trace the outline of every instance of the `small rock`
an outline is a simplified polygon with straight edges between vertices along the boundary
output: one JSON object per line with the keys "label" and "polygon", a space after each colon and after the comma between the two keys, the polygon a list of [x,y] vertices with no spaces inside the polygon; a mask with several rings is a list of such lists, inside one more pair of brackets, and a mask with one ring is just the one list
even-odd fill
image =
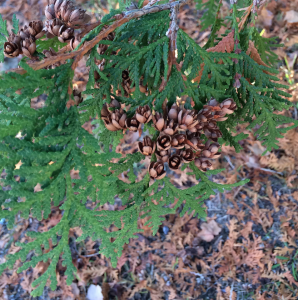
{"label": "small rock", "polygon": [[102,288],[100,286],[91,284],[89,288],[88,287],[87,298],[89,300],[103,300]]}
{"label": "small rock", "polygon": [[163,232],[166,236],[168,234],[169,230],[170,229],[166,226],[163,226]]}

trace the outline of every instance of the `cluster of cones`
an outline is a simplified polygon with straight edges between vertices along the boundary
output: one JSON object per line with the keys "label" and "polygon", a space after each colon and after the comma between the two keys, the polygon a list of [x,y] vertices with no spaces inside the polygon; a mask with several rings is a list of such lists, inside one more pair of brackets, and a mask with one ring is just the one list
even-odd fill
{"label": "cluster of cones", "polygon": [[8,38],[8,40],[4,45],[4,55],[7,57],[15,57],[19,55],[19,54],[23,54],[29,58],[33,58],[33,55],[36,49],[36,40],[42,37],[45,33],[42,21],[31,21],[28,26],[26,25],[20,29],[18,35],[11,33]]}
{"label": "cluster of cones", "polygon": [[[45,10],[45,13],[47,20],[44,25],[42,21],[31,21],[28,26],[26,25],[21,29],[17,35],[13,33],[10,34],[7,41],[4,45],[4,53],[6,57],[15,57],[21,54],[23,54],[31,59],[35,59],[34,55],[36,48],[36,40],[42,37],[46,34],[47,38],[58,37],[59,41],[64,43],[69,42],[72,49],[75,49],[80,42],[79,37],[74,35],[74,28],[77,26],[81,26],[90,21],[90,17],[84,10],[75,7],[72,1],[68,0],[50,0]],[[44,54],[47,58],[57,55],[54,50],[50,48],[50,50],[44,50]]]}
{"label": "cluster of cones", "polygon": [[83,9],[75,7],[71,0],[49,0],[49,5],[45,8],[45,13],[47,20],[45,23],[45,26],[47,30],[47,37],[51,38],[55,36],[58,37],[59,41],[63,43],[70,42],[71,49],[75,49],[80,42],[78,36],[74,37],[74,28],[85,24],[89,22],[91,18]]}
{"label": "cluster of cones", "polygon": [[[229,98],[219,104],[215,99],[211,99],[198,113],[193,109],[186,109],[175,104],[168,110],[162,114],[158,112],[152,112],[148,105],[138,107],[135,114],[132,118],[127,118],[127,114],[120,106],[118,101],[112,100],[110,104],[105,104],[102,109],[101,113],[101,117],[107,129],[112,131],[128,129],[135,132],[141,129],[142,124],[152,121],[154,127],[159,133],[157,140],[152,140],[149,136],[145,136],[142,142],[138,142],[139,151],[146,156],[156,154],[157,162],[152,161],[149,166],[149,173],[151,178],[156,179],[162,179],[166,174],[164,164],[168,163],[170,169],[177,170],[184,163],[188,163],[194,161],[196,166],[203,171],[205,171],[212,166],[210,159],[216,158],[221,155],[218,151],[220,146],[217,142],[222,135],[216,123],[227,119],[227,114],[232,114],[236,108],[236,104],[233,99]],[[203,133],[208,140],[202,138]]]}

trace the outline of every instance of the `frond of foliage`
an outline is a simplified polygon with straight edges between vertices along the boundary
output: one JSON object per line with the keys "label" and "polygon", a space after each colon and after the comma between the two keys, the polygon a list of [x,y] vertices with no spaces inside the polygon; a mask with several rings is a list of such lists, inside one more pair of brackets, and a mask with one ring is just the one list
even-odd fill
{"label": "frond of foliage", "polygon": [[197,0],[197,9],[201,10],[203,11],[203,15],[200,21],[202,26],[202,30],[204,30],[208,28],[209,26],[213,25],[214,21],[218,8],[220,1],[218,0],[205,1],[201,0]]}

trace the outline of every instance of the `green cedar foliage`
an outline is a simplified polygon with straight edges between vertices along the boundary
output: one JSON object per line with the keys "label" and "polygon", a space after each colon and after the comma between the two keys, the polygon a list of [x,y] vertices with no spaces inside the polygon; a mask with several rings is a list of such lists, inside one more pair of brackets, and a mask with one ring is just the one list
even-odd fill
{"label": "green cedar foliage", "polygon": [[210,26],[214,24],[214,21],[215,17],[220,5],[220,0],[211,0],[206,2],[202,0],[197,0],[197,8],[198,10],[202,10],[203,12],[202,18],[200,20],[202,26],[202,30],[204,30],[208,28]]}
{"label": "green cedar foliage", "polygon": [[[254,28],[246,26],[242,33],[238,34],[236,18],[244,14],[234,6],[234,13],[228,19],[241,48],[239,54],[208,52],[195,43],[187,34],[180,30],[177,34],[177,65],[181,63],[181,69],[173,64],[165,89],[158,91],[163,79],[168,74],[169,38],[165,35],[170,25],[169,11],[162,11],[132,20],[116,29],[114,41],[102,40],[100,45],[107,45],[106,53],[99,55],[95,46],[88,54],[87,64],[90,68],[90,75],[84,101],[78,106],[65,107],[69,99],[68,88],[72,81],[71,60],[60,67],[35,71],[22,61],[20,65],[28,72],[23,75],[12,73],[2,74],[0,82],[0,139],[0,166],[2,173],[0,197],[1,208],[0,218],[5,218],[11,229],[17,216],[47,220],[53,207],[58,207],[63,213],[60,222],[46,232],[29,232],[31,242],[17,244],[22,248],[17,254],[6,256],[6,262],[0,266],[0,272],[12,267],[19,258],[23,263],[18,272],[36,266],[39,261],[49,261],[50,265],[44,274],[34,281],[32,296],[40,296],[48,280],[52,289],[57,288],[56,265],[60,259],[66,268],[67,283],[71,284],[76,272],[68,242],[70,229],[77,226],[81,228],[83,233],[76,241],[83,241],[87,238],[101,241],[100,253],[109,258],[115,267],[124,245],[140,231],[138,227],[138,218],[148,218],[147,225],[151,226],[155,235],[165,215],[176,212],[177,208],[181,208],[181,215],[193,213],[199,218],[206,218],[204,201],[217,191],[222,192],[248,182],[244,180],[234,184],[221,185],[211,180],[210,176],[218,174],[223,170],[200,171],[192,161],[187,167],[187,172],[197,180],[197,184],[187,189],[177,189],[167,176],[149,186],[149,174],[140,181],[138,175],[144,167],[142,163],[143,156],[139,153],[124,155],[116,152],[116,148],[123,136],[122,131],[112,132],[107,130],[99,116],[104,102],[109,103],[113,97],[131,107],[127,114],[131,117],[138,106],[148,104],[152,109],[162,112],[162,105],[167,98],[169,106],[179,97],[188,96],[187,105],[193,100],[196,109],[200,110],[212,96],[219,101],[231,96],[237,103],[237,112],[219,125],[223,135],[220,142],[233,145],[238,153],[241,148],[238,141],[246,137],[243,133],[235,135],[236,127],[240,122],[249,123],[248,130],[259,125],[256,135],[268,150],[277,147],[277,140],[286,129],[282,124],[295,122],[281,115],[274,114],[275,110],[289,109],[290,103],[284,98],[290,96],[281,90],[284,86],[280,85],[277,78],[271,74],[277,73],[273,67],[269,68],[261,66],[246,54],[249,39],[255,41],[261,56],[270,67],[276,58],[269,49],[273,41],[262,38]],[[87,34],[81,42],[92,40],[106,26],[114,21],[110,18],[119,11],[112,11],[102,24]],[[37,52],[41,55],[43,49],[63,47],[56,39],[38,41]],[[216,29],[226,20],[214,19],[213,30],[208,42],[210,47],[216,45],[222,37],[216,37]],[[31,108],[31,99],[41,95],[46,95],[45,105],[38,110]],[[121,198],[123,209],[114,211],[105,210],[103,204],[115,202],[115,197]],[[134,90],[130,95],[124,95],[122,72],[128,72],[130,79],[130,88]],[[90,117],[94,118],[93,123],[96,127],[92,136],[81,127]],[[0,42],[3,46],[7,34],[6,21],[0,18]],[[203,63],[204,69],[200,83],[194,82]],[[235,74],[241,74],[240,87],[235,89]],[[147,124],[144,128],[154,137],[156,131]],[[103,70],[99,70],[96,61],[105,59]],[[120,180],[122,172],[126,172],[130,183]],[[70,176],[72,170],[78,171],[79,178],[75,179]],[[144,94],[139,88],[140,84],[147,87],[148,94]],[[89,202],[97,202],[96,208],[90,209]],[[99,74],[99,80],[94,77],[95,71]],[[119,230],[108,230],[112,225]],[[216,1],[209,1],[212,7]],[[14,20],[15,31],[18,25]]]}
{"label": "green cedar foliage", "polygon": [[9,34],[7,30],[7,22],[5,19],[4,21],[1,15],[0,16],[0,63],[4,61],[4,52],[3,54],[4,47],[4,43],[6,42],[6,38],[10,35]]}

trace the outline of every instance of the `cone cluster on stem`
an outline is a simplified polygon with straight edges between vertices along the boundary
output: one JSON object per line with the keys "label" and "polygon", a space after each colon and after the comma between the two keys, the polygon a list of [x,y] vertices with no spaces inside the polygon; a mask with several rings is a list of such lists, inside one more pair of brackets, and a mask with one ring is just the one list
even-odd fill
{"label": "cone cluster on stem", "polygon": [[[217,122],[226,120],[228,115],[233,113],[236,108],[236,104],[232,98],[229,98],[220,103],[213,98],[198,112],[193,109],[187,109],[174,103],[172,107],[165,112],[161,113],[152,111],[148,105],[137,107],[135,114],[132,118],[128,118],[126,113],[120,106],[118,101],[114,100],[109,104],[104,104],[101,113],[101,117],[107,129],[112,131],[128,129],[135,132],[141,129],[142,124],[152,121],[154,128],[160,133],[155,141],[148,136],[144,137],[143,142],[138,142],[138,149],[143,155],[148,156],[155,154],[158,162],[151,162],[148,170],[151,178],[156,179],[162,179],[166,174],[164,164],[168,163],[170,169],[175,170],[179,169],[183,163],[190,163],[192,160],[200,170],[205,171],[213,165],[210,160],[220,156],[218,138],[223,135],[217,125]],[[203,140],[202,133],[206,137]]]}
{"label": "cone cluster on stem", "polygon": [[[32,21],[19,30],[18,34],[11,33],[7,39],[7,41],[4,45],[4,55],[11,58],[22,54],[32,59],[38,59],[34,55],[36,48],[36,40],[43,37],[46,33],[47,38],[57,37],[61,43],[69,42],[72,50],[73,50],[80,44],[80,37],[74,33],[74,28],[82,26],[90,21],[91,17],[82,9],[75,7],[72,1],[68,0],[49,0],[47,7],[46,5],[45,14],[47,20],[44,25],[42,21]],[[51,50],[46,50],[47,52],[46,58],[57,55]]]}
{"label": "cone cluster on stem", "polygon": [[9,58],[16,57],[20,54],[23,54],[28,57],[32,59],[34,53],[36,49],[36,40],[44,36],[45,32],[43,28],[43,24],[42,21],[31,21],[28,26],[26,25],[20,29],[18,35],[11,33],[8,38],[4,45],[4,55]]}
{"label": "cone cluster on stem", "polygon": [[81,26],[89,22],[91,18],[86,12],[85,10],[76,7],[71,0],[49,0],[47,7],[46,5],[45,14],[47,20],[45,24],[45,28],[47,29],[47,37],[51,38],[55,36],[58,37],[59,41],[63,43],[69,42],[73,51],[80,43],[80,38],[74,34],[74,28]]}

